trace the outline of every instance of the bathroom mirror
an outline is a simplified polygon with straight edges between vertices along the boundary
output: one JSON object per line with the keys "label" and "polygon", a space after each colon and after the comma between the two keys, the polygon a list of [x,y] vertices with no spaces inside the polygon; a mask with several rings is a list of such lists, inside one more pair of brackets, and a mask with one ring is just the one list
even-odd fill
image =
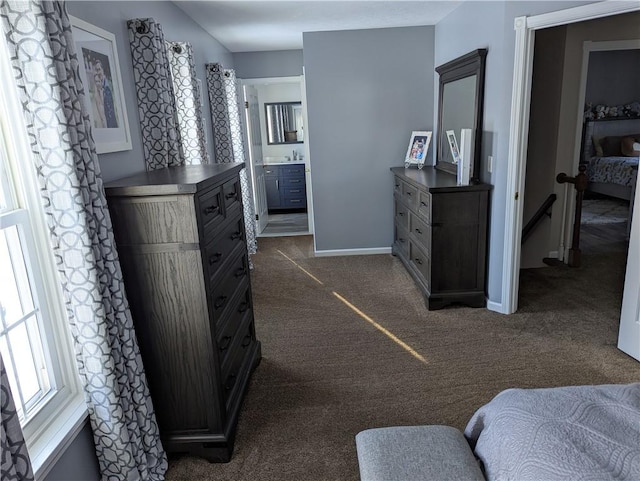
{"label": "bathroom mirror", "polygon": [[482,125],[484,92],[485,64],[487,49],[478,49],[436,68],[439,75],[439,92],[437,138],[436,147],[436,168],[457,175],[457,166],[452,153],[458,147],[450,148],[451,131],[459,146],[461,139],[461,129],[471,129],[473,134],[472,151],[470,162],[470,177],[472,182],[479,181],[481,158],[481,145],[483,129]]}
{"label": "bathroom mirror", "polygon": [[283,144],[302,143],[304,139],[304,129],[303,124],[302,103],[299,101],[296,102],[265,103],[265,119],[267,138],[267,144]]}

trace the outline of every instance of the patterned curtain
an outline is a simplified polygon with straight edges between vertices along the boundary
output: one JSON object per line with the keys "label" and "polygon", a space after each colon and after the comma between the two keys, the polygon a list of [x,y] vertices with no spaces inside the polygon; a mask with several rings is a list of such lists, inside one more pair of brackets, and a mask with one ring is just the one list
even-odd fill
{"label": "patterned curtain", "polygon": [[34,478],[28,452],[23,437],[17,413],[12,396],[6,371],[1,355],[0,357],[0,458],[0,478],[3,481],[32,481]]}
{"label": "patterned curtain", "polygon": [[150,18],[145,19],[132,19],[127,22],[136,88],[143,147],[147,171],[165,167],[183,165],[184,155],[181,146],[180,131],[177,124],[176,106],[167,50],[161,25]]}
{"label": "patterned curtain", "polygon": [[[206,64],[207,78],[207,84],[209,92],[210,106],[214,135],[215,153],[215,159],[216,163],[239,162],[245,162],[244,136],[239,113],[235,71],[223,68],[221,64]],[[247,240],[248,254],[255,254],[257,250],[255,215],[250,181],[246,169],[242,169],[240,173],[244,211],[244,216]]]}
{"label": "patterned curtain", "polygon": [[167,42],[166,46],[173,85],[173,90],[175,97],[176,111],[185,164],[204,164],[209,163],[209,157],[207,152],[201,104],[202,94],[196,75],[191,44],[183,42]]}
{"label": "patterned curtain", "polygon": [[59,2],[5,1],[0,4],[0,16],[6,36],[22,103],[43,202],[63,291],[81,379],[83,383],[100,469],[104,480],[162,480],[167,469],[167,461],[161,442],[125,292],[117,255],[89,118],[84,105],[85,91],[80,81],[79,66],[65,5]]}

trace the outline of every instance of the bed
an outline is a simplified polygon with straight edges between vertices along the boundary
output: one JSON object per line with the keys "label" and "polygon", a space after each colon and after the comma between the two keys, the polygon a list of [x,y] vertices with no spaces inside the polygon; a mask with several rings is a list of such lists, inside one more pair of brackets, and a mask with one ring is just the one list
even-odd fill
{"label": "bed", "polygon": [[597,481],[640,481],[640,383],[623,385],[577,386],[540,389],[509,389],[502,392],[475,413],[469,422],[464,433],[477,457],[482,463],[488,481]]}
{"label": "bed", "polygon": [[585,122],[583,133],[581,163],[586,166],[586,173],[589,181],[588,190],[592,192],[632,201],[638,175],[638,162],[640,154],[640,150],[634,150],[640,143],[640,118],[609,119],[593,120]]}

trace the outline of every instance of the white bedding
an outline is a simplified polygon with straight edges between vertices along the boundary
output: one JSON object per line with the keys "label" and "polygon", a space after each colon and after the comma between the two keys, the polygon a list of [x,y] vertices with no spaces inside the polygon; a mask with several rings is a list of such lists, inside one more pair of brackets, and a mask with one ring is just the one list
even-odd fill
{"label": "white bedding", "polygon": [[502,392],[475,413],[464,431],[477,457],[483,462],[487,481],[640,481],[640,383],[625,385],[581,386],[540,389],[510,389]]}

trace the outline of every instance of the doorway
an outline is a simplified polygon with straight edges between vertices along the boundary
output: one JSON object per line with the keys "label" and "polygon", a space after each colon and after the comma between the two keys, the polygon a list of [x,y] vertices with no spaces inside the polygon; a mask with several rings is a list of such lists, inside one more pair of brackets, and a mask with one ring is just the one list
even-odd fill
{"label": "doorway", "polygon": [[[518,192],[523,192],[527,159],[528,134],[531,92],[532,66],[535,32],[540,29],[620,14],[639,10],[638,5],[606,4],[600,3],[528,18],[524,17],[516,19],[516,55],[514,63],[514,88],[512,98],[512,106],[509,151],[510,161],[507,182],[507,197],[515,201],[507,203],[506,217],[502,304],[499,312],[512,313],[516,311],[519,285],[520,249],[520,236],[523,218],[523,206]],[[635,267],[640,249],[640,221],[637,214],[632,221],[629,248],[629,257],[627,261],[627,274],[625,278],[618,347],[628,354],[640,361],[640,281]],[[581,110],[581,106],[576,106],[574,111]],[[574,157],[569,154],[569,160],[573,161]],[[638,200],[637,190],[634,200]]]}
{"label": "doorway", "polygon": [[244,103],[244,116],[249,148],[249,162],[256,210],[257,237],[275,237],[313,234],[313,228],[311,186],[304,76],[297,76],[240,80]]}

